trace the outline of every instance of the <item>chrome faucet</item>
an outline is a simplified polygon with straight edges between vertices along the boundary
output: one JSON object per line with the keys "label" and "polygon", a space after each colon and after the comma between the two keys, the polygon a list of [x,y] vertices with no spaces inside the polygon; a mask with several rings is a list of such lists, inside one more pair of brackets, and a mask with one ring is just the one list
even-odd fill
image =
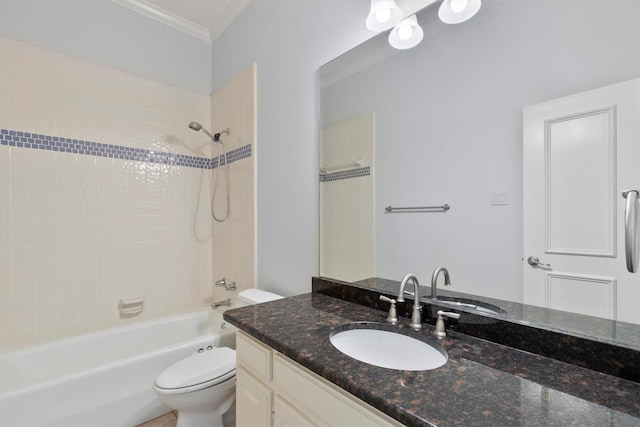
{"label": "chrome faucet", "polygon": [[406,285],[409,281],[412,281],[414,286],[414,303],[412,309],[412,313],[411,318],[410,327],[415,330],[420,330],[422,327],[421,311],[419,291],[419,284],[417,278],[412,274],[408,274],[403,277],[396,302],[405,302],[404,298],[404,294]]}
{"label": "chrome faucet", "polygon": [[451,286],[450,278],[448,270],[444,267],[438,266],[434,271],[432,275],[431,282],[431,299],[437,299],[437,280],[438,276],[441,272],[444,274],[445,286]]}
{"label": "chrome faucet", "polygon": [[230,283],[226,282],[228,281],[224,277],[220,280],[215,281],[215,286],[219,287],[223,287],[228,291],[237,289],[235,280]]}

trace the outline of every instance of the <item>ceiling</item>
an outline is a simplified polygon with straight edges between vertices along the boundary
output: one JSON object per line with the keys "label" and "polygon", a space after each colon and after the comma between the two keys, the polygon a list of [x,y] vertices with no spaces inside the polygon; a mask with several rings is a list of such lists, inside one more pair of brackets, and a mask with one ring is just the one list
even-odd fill
{"label": "ceiling", "polygon": [[251,0],[112,0],[113,2],[133,10],[150,18],[208,42],[214,41],[224,30],[241,12]]}

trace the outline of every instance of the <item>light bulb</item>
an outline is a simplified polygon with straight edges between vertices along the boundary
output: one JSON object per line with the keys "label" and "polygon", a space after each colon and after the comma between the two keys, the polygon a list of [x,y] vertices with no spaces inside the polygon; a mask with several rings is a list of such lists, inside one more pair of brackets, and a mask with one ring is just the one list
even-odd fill
{"label": "light bulb", "polygon": [[469,1],[470,0],[451,0],[451,8],[452,12],[457,13],[459,13],[463,11],[468,7]]}
{"label": "light bulb", "polygon": [[465,21],[473,17],[478,12],[481,7],[482,0],[443,0],[438,12],[439,17],[444,23],[451,24],[457,24]]}
{"label": "light bulb", "polygon": [[376,10],[375,17],[377,21],[377,22],[382,23],[380,24],[385,23],[390,19],[391,15],[391,10],[387,8],[383,9],[381,9],[377,11]]}
{"label": "light bulb", "polygon": [[393,28],[389,35],[388,39],[391,46],[397,49],[409,49],[419,44],[422,39],[424,34],[422,29],[418,23],[416,15],[415,14],[410,16]]}
{"label": "light bulb", "polygon": [[402,20],[403,14],[401,9],[397,5],[395,0],[371,0],[371,4],[369,12],[366,19],[366,26],[369,30],[377,32],[383,31],[392,28]]}
{"label": "light bulb", "polygon": [[401,40],[405,41],[410,39],[413,32],[412,26],[410,25],[403,25],[398,28],[398,38]]}

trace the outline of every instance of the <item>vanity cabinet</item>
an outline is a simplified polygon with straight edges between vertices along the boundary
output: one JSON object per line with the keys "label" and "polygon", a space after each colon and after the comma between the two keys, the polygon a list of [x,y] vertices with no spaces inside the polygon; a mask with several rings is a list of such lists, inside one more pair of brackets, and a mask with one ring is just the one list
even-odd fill
{"label": "vanity cabinet", "polygon": [[237,356],[236,421],[238,427],[256,426],[275,427],[340,426],[401,426],[401,424],[376,409],[352,396],[336,386],[239,330],[237,338]]}

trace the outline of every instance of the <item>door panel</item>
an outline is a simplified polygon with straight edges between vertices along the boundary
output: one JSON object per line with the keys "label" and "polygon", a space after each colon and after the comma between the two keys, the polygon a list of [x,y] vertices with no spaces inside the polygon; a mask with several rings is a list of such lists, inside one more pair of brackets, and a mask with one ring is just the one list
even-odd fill
{"label": "door panel", "polygon": [[611,107],[604,110],[578,114],[547,121],[545,131],[546,171],[548,230],[546,253],[604,256],[615,256],[615,108]]}
{"label": "door panel", "polygon": [[549,301],[549,308],[565,311],[569,311],[594,316],[606,318],[616,318],[616,306],[615,302],[616,292],[616,280],[611,278],[563,273],[554,273],[546,272]]}
{"label": "door panel", "polygon": [[523,263],[524,303],[631,322],[640,323],[640,275],[627,272],[624,253],[624,198],[620,195],[623,190],[640,188],[640,82],[636,79],[526,107],[523,112],[524,127],[523,146],[524,194],[524,261],[532,255],[540,259],[540,266]]}

